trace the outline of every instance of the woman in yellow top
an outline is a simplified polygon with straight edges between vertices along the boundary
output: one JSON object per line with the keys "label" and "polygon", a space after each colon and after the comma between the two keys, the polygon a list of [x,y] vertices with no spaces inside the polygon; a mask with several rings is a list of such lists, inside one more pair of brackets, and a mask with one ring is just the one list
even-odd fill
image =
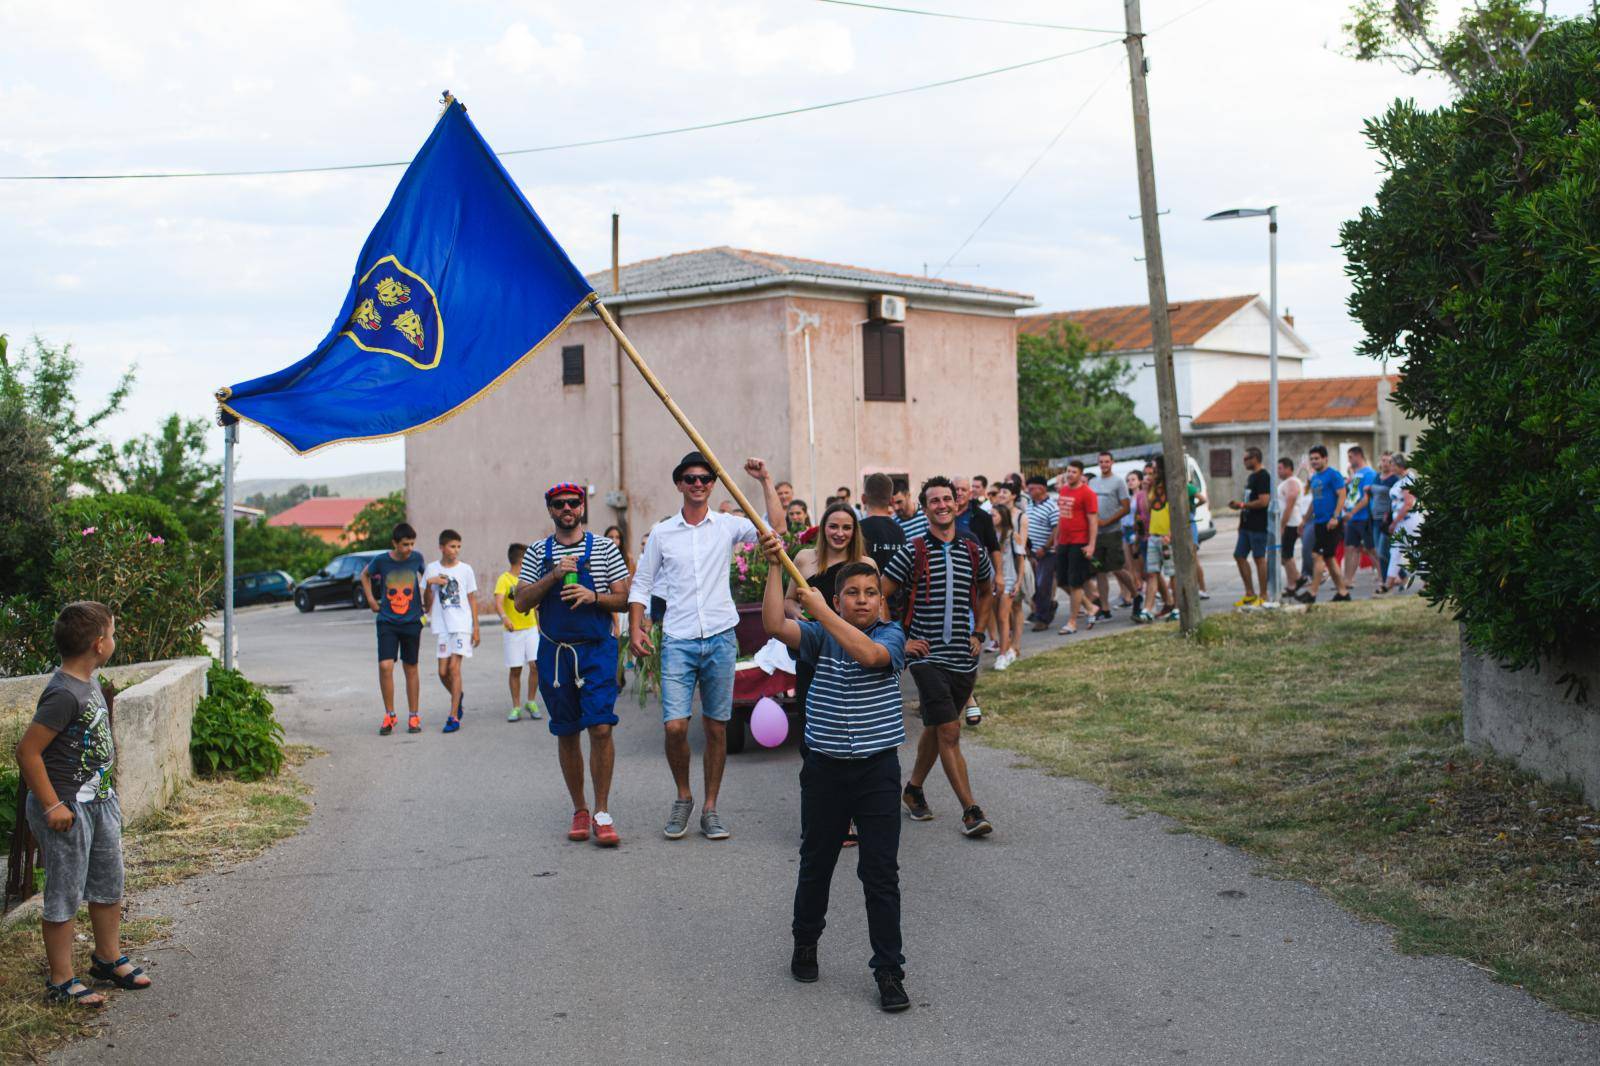
{"label": "woman in yellow top", "polygon": [[1175,619],[1177,615],[1173,607],[1175,600],[1170,582],[1175,574],[1171,542],[1171,514],[1166,495],[1164,479],[1158,469],[1156,475],[1147,479],[1147,491],[1149,498],[1149,522],[1145,564],[1145,587],[1143,599],[1144,608],[1133,616],[1136,623],[1152,623],[1156,618],[1149,610],[1159,590],[1166,606],[1164,613]]}
{"label": "woman in yellow top", "polygon": [[[500,574],[494,587],[494,609],[502,624],[504,657],[512,703],[507,720],[517,722],[525,709],[532,720],[542,716],[536,702],[538,636],[536,608],[524,614],[516,609],[514,597],[526,548],[524,544],[512,543],[507,551],[510,569]],[[525,664],[529,667],[526,704],[522,699],[522,677]]]}

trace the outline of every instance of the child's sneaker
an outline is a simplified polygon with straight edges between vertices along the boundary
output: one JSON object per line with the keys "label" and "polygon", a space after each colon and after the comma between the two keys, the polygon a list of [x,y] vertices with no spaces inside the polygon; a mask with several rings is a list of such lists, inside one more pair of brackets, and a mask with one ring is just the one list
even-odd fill
{"label": "child's sneaker", "polygon": [[542,712],[535,701],[531,699],[526,703],[525,708],[530,719],[537,720],[542,718]]}
{"label": "child's sneaker", "polygon": [[448,718],[441,731],[446,734],[452,733],[460,729],[460,725],[459,718],[453,716]]}
{"label": "child's sneaker", "polygon": [[408,732],[413,734],[421,732],[420,716],[416,715],[410,715],[408,722]]}
{"label": "child's sneaker", "polygon": [[512,707],[508,713],[507,718],[507,722],[516,722],[520,720],[522,711],[522,707],[520,705]]}
{"label": "child's sneaker", "polygon": [[391,735],[396,724],[396,717],[392,714],[385,714],[382,720],[379,732],[379,736],[386,736]]}

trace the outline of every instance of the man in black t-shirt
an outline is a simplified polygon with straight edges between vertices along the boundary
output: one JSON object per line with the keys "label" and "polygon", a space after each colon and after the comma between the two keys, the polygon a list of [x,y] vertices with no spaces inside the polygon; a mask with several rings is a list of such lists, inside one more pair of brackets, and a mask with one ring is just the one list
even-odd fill
{"label": "man in black t-shirt", "polygon": [[[1257,582],[1263,596],[1267,590],[1268,509],[1272,494],[1271,478],[1263,465],[1261,449],[1252,445],[1245,450],[1243,462],[1248,473],[1243,500],[1230,501],[1229,507],[1239,512],[1239,529],[1234,556],[1244,584],[1245,594],[1234,606],[1249,606],[1262,603],[1262,597],[1256,593]],[[1248,559],[1254,557],[1254,581]]]}
{"label": "man in black t-shirt", "polygon": [[866,550],[877,565],[880,573],[906,539],[904,531],[894,518],[892,509],[893,483],[888,474],[874,473],[867,477],[864,484],[863,501],[866,513],[860,524]]}

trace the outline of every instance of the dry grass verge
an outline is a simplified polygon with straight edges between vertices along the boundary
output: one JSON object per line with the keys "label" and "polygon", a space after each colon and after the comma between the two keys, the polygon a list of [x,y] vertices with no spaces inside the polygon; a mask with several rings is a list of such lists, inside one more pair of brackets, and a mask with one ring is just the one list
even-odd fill
{"label": "dry grass verge", "polygon": [[[310,815],[309,788],[293,770],[320,752],[306,745],[290,745],[286,750],[286,770],[277,777],[245,784],[230,778],[196,779],[163,809],[127,829],[124,840],[128,895],[255,858],[275,842],[303,828]],[[48,1051],[69,1040],[92,1033],[99,1015],[44,1003],[42,996],[46,968],[37,920],[0,932],[0,1062],[40,1062]],[[136,917],[123,922],[124,950],[140,960],[137,950],[163,937],[170,922],[162,918]],[[86,912],[80,912],[76,969],[81,976],[88,973],[92,939]]]}
{"label": "dry grass verge", "polygon": [[1277,617],[1235,615],[1208,621],[1194,642],[1177,641],[1171,628],[1153,627],[1036,656],[985,682],[985,739],[1021,753],[1045,769],[1101,784],[1118,802],[1159,813],[1259,858],[1269,874],[1313,882],[1351,910],[1393,925],[1402,951],[1460,956],[1578,1016],[1600,1020],[1600,815],[1571,791],[1554,787],[1463,747],[1460,718],[1459,652],[1455,625],[1413,597],[1396,601],[1346,604]]}

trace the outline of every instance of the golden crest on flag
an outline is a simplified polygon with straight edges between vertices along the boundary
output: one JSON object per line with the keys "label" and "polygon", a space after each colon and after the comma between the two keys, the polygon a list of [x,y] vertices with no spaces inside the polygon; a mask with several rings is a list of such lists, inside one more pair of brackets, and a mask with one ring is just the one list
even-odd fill
{"label": "golden crest on flag", "polygon": [[378,281],[376,288],[377,299],[383,306],[393,307],[410,301],[410,287],[402,283],[392,276],[386,276]]}
{"label": "golden crest on flag", "polygon": [[[421,370],[431,370],[438,366],[442,352],[444,333],[442,316],[436,293],[424,278],[401,263],[395,255],[386,255],[371,266],[356,283],[355,307],[347,326],[340,335],[351,340],[361,351],[394,356]],[[387,315],[381,308],[405,307],[397,314]]]}

